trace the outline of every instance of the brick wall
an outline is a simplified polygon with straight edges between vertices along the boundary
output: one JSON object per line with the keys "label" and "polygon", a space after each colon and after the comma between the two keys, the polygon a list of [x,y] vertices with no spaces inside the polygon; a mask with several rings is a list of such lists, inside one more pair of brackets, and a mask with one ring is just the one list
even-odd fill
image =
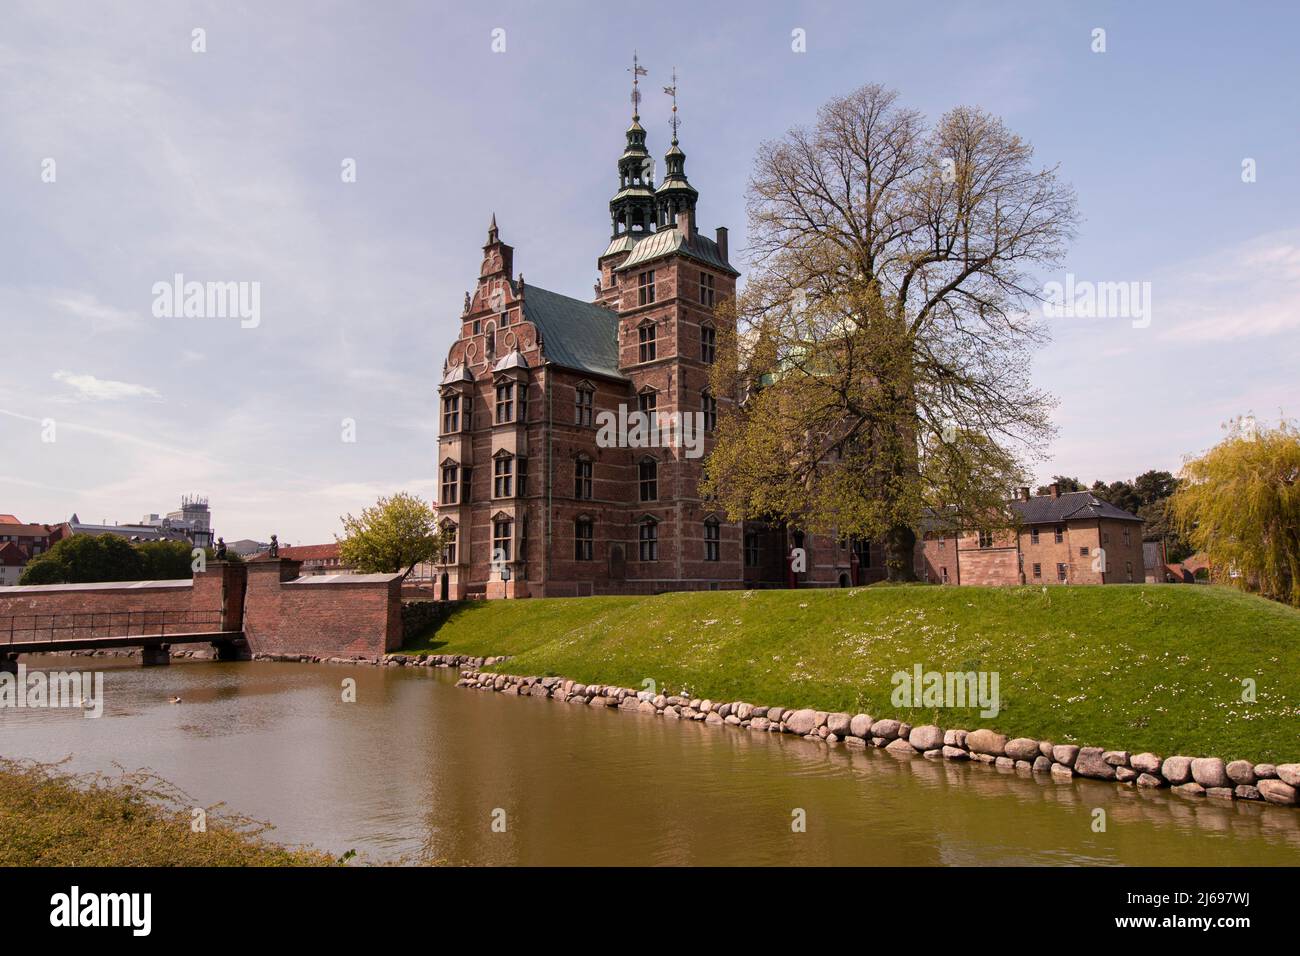
{"label": "brick wall", "polygon": [[329,656],[376,656],[400,648],[402,637],[400,575],[314,575],[298,581],[300,562],[284,559],[249,563],[243,625],[246,638],[253,653]]}

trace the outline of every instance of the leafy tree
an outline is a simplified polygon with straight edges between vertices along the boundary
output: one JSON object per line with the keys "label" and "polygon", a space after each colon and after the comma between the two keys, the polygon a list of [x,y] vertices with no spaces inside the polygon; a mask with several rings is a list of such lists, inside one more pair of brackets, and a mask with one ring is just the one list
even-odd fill
{"label": "leafy tree", "polygon": [[[1085,488],[1078,478],[1058,475],[1053,475],[1051,483],[1057,483],[1060,493],[1070,493],[1085,490]],[[1050,484],[1038,486],[1036,490],[1036,494],[1041,495],[1046,495],[1050,493]]]}
{"label": "leafy tree", "polygon": [[364,573],[403,573],[404,578],[419,563],[432,559],[443,550],[445,534],[438,528],[434,509],[417,497],[402,491],[390,497],[381,497],[375,505],[364,509],[357,518],[350,514],[342,518],[345,534],[339,541],[341,561]]}
{"label": "leafy tree", "polygon": [[191,578],[193,571],[193,546],[189,541],[158,540],[140,543],[137,547],[143,562],[143,579],[152,580],[165,580]]}
{"label": "leafy tree", "polygon": [[1049,169],[1033,168],[1031,147],[992,116],[976,108],[956,107],[927,129],[918,112],[898,106],[895,92],[872,84],[822,106],[813,129],[798,128],[760,148],[749,190],[750,245],[755,261],[742,298],[724,306],[712,386],[720,400],[720,422],[704,488],[733,518],[775,518],[811,530],[884,539],[889,579],[912,580],[915,528],[927,510],[942,509],[956,521],[987,523],[1023,472],[1018,456],[1040,448],[1050,434],[1050,398],[1030,386],[1028,354],[1045,336],[1035,315],[1029,270],[1058,262],[1076,216],[1073,192]]}
{"label": "leafy tree", "polygon": [[127,540],[120,536],[106,533],[99,535],[73,535],[57,542],[46,552],[32,559],[24,570],[19,584],[87,583],[146,579],[144,572],[145,564],[140,552]]}
{"label": "leafy tree", "polygon": [[1196,549],[1207,553],[1217,577],[1225,577],[1237,586],[1257,588],[1265,595],[1300,608],[1300,432],[1294,422],[1283,421],[1273,428],[1262,427],[1245,429],[1238,423],[1229,426],[1227,438],[1202,456],[1185,463],[1181,484],[1170,500],[1176,526]]}

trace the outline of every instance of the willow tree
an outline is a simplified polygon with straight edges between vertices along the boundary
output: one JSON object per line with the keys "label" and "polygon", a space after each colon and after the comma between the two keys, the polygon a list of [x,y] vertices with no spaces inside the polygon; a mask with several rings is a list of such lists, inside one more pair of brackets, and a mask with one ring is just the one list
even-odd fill
{"label": "willow tree", "polygon": [[898,106],[896,92],[872,84],[822,106],[813,128],[798,128],[760,148],[748,192],[752,268],[744,293],[730,305],[735,330],[721,334],[712,385],[724,401],[705,489],[734,518],[775,518],[815,531],[884,539],[889,578],[911,579],[917,525],[940,514],[954,523],[986,525],[1004,519],[1006,501],[1026,462],[1050,438],[1052,398],[1029,383],[1029,355],[1045,338],[1032,271],[1058,263],[1077,217],[1074,196],[1052,168],[1034,168],[1031,147],[983,110],[959,106],[928,128],[918,112]]}
{"label": "willow tree", "polygon": [[1244,587],[1258,588],[1265,595],[1300,608],[1300,432],[1294,422],[1283,421],[1273,428],[1232,423],[1224,440],[1204,455],[1185,463],[1181,484],[1168,502],[1175,524],[1193,547],[1207,554],[1216,578]]}

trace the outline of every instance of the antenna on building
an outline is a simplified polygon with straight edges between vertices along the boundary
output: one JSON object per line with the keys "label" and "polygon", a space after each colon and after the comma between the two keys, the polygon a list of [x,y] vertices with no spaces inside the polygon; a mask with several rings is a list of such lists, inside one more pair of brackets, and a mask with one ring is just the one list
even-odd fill
{"label": "antenna on building", "polygon": [[678,140],[678,130],[680,123],[680,119],[678,115],[677,98],[677,78],[674,65],[671,78],[672,84],[663,88],[664,93],[670,95],[672,99],[672,111],[670,123],[673,134],[672,143],[676,144]]}
{"label": "antenna on building", "polygon": [[633,66],[630,70],[633,74],[633,89],[631,95],[631,101],[633,105],[633,120],[639,120],[639,104],[641,100],[641,96],[638,85],[639,77],[648,75],[648,71],[639,65],[639,60],[636,52],[634,49],[634,61]]}

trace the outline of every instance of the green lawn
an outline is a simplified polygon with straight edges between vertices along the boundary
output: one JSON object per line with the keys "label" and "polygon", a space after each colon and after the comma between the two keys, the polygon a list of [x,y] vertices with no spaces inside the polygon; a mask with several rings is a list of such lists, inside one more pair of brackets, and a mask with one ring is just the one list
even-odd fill
{"label": "green lawn", "polygon": [[[1226,588],[1177,585],[999,588],[915,586],[830,590],[687,592],[656,596],[469,602],[431,633],[409,642],[405,651],[512,656],[496,670],[642,688],[648,678],[664,693],[851,712],[970,729],[985,725],[1006,733],[1105,747],[1280,762],[1300,760],[1300,611]],[[928,671],[996,671],[1000,676],[1001,713],[982,720],[974,709],[901,709],[891,705],[891,675],[919,663]],[[1256,703],[1241,701],[1246,677],[1256,681]]]}

